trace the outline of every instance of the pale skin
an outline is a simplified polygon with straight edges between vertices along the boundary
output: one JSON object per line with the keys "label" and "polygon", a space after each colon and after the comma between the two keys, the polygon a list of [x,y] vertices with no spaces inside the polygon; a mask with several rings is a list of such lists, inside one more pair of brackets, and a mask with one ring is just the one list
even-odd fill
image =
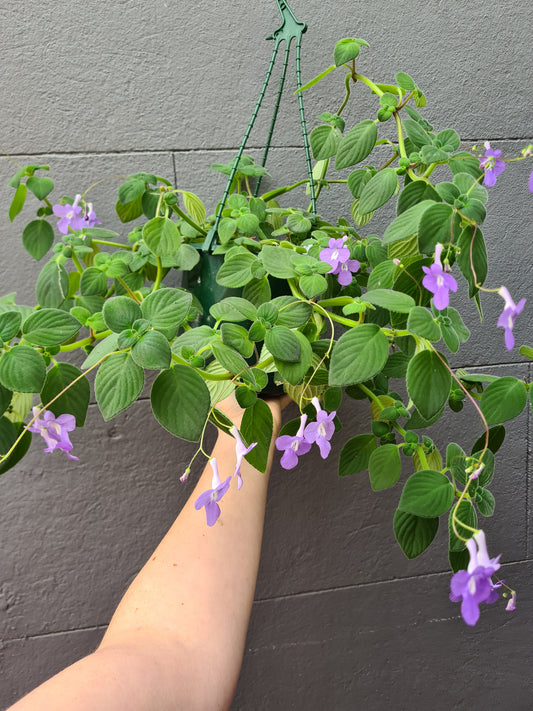
{"label": "pale skin", "polygon": [[[266,474],[261,474],[244,460],[241,468],[244,485],[239,491],[235,479],[221,502],[222,515],[213,527],[207,528],[204,510],[195,510],[194,503],[199,494],[211,487],[212,469],[207,464],[195,489],[173,525],[124,595],[97,650],[53,677],[11,707],[9,711],[174,711],[221,711],[230,707],[239,675],[258,569],[268,482],[274,451],[274,441],[281,425],[281,411],[288,399],[278,398],[267,401],[273,414],[274,428]],[[222,481],[235,471],[235,439],[220,432],[211,456],[216,457]],[[238,427],[243,413],[233,398],[228,398],[219,406]]]}

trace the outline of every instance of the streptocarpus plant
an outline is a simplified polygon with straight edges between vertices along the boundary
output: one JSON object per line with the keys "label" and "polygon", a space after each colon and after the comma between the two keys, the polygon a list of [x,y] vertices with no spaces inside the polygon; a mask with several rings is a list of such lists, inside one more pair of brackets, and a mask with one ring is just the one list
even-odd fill
{"label": "streptocarpus plant", "polygon": [[[13,222],[30,192],[38,201],[36,218],[22,229],[22,245],[36,261],[48,257],[36,282],[36,308],[17,304],[13,293],[0,300],[0,473],[15,465],[27,452],[33,433],[43,435],[47,453],[59,449],[72,458],[74,426],[83,427],[91,393],[86,374],[95,370],[94,396],[106,421],[130,406],[140,395],[147,371],[158,371],[150,393],[154,417],[173,435],[202,445],[208,421],[236,437],[237,471],[220,476],[213,460],[213,487],[197,498],[196,509],[204,509],[209,527],[224,513],[220,501],[230,486],[242,486],[239,464],[243,457],[264,472],[272,430],[271,412],[259,396],[283,389],[300,408],[300,417],[286,424],[276,442],[284,469],[292,469],[316,444],[323,459],[332,456],[341,398],[368,399],[371,411],[366,433],[351,437],[340,452],[339,475],[346,476],[368,470],[371,486],[376,492],[396,485],[402,477],[402,461],[416,471],[404,478],[393,523],[396,539],[408,558],[416,557],[432,543],[442,517],[447,519],[452,577],[451,599],[461,602],[465,622],[476,624],[480,602],[494,602],[503,583],[494,578],[500,562],[489,558],[477,516],[492,516],[495,501],[490,489],[496,454],[506,433],[502,424],[518,416],[526,405],[530,385],[519,379],[452,370],[447,359],[470,337],[454,296],[467,293],[481,309],[481,293],[505,300],[498,326],[504,328],[506,348],[514,347],[513,326],[525,303],[504,286],[486,287],[488,257],[482,231],[489,191],[509,161],[530,158],[531,146],[510,159],[485,143],[485,152],[463,145],[457,133],[423,117],[424,95],[410,75],[399,72],[392,83],[376,83],[355,70],[363,40],[345,39],[335,45],[334,64],[301,89],[307,91],[332,72],[344,72],[345,97],[335,113],[324,112],[310,135],[315,197],[328,187],[344,193],[352,220],[316,215],[310,207],[279,204],[308,179],[254,196],[253,184],[266,171],[246,155],[240,158],[227,201],[221,206],[214,247],[206,253],[201,248],[216,219],[197,196],[162,177],[140,171],[127,176],[119,187],[116,211],[122,223],[136,223],[122,235],[101,225],[87,191],[74,197],[50,197],[55,186],[42,165],[21,166],[9,184],[16,191],[8,215]],[[478,419],[477,436],[465,444],[433,442],[423,430],[467,406]],[[347,128],[341,115],[354,87],[371,90],[376,99],[376,114]],[[233,391],[244,412],[240,433],[216,405]],[[372,233],[372,215],[393,200],[396,214],[385,229]],[[183,287],[165,286],[176,269],[184,274]],[[83,354],[80,368],[62,359],[77,351]],[[212,168],[229,175],[233,165],[216,165]],[[516,594],[511,592],[507,609],[514,609]],[[522,346],[521,352],[531,358],[533,350]]]}

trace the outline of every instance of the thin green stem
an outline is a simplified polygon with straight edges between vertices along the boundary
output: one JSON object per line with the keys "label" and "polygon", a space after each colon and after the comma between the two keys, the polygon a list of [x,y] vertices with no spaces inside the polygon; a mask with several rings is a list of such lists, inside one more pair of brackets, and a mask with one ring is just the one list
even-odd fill
{"label": "thin green stem", "polygon": [[136,303],[140,304],[142,302],[141,301],[134,293],[122,278],[117,276],[118,277],[115,277],[120,284],[121,284],[128,294]]}
{"label": "thin green stem", "polygon": [[76,254],[75,253],[74,248],[72,251],[71,258],[75,266],[78,273],[82,274],[84,270]]}
{"label": "thin green stem", "polygon": [[131,251],[134,249],[131,245],[125,245],[107,240],[97,239],[92,238],[92,243],[94,244],[110,246]]}
{"label": "thin green stem", "polygon": [[357,73],[354,73],[353,78],[360,81],[365,84],[375,93],[380,97],[383,96],[384,93],[376,84],[366,77]]}
{"label": "thin green stem", "polygon": [[191,226],[197,231],[204,236],[206,236],[207,232],[204,228],[199,225],[194,221],[176,205],[171,205],[172,209],[177,215]]}
{"label": "thin green stem", "polygon": [[158,290],[161,284],[163,277],[163,272],[164,272],[160,256],[156,256],[157,270],[156,276],[156,280],[155,280],[152,288],[152,292]]}
{"label": "thin green stem", "polygon": [[60,352],[66,352],[75,350],[83,347],[88,346],[93,344],[95,340],[100,340],[112,334],[112,330],[108,330],[100,333],[75,342],[70,344],[65,345],[60,347]]}
{"label": "thin green stem", "polygon": [[345,76],[345,84],[346,92],[345,97],[337,112],[337,115],[340,116],[348,101],[351,93],[350,82],[351,78],[351,72]]}

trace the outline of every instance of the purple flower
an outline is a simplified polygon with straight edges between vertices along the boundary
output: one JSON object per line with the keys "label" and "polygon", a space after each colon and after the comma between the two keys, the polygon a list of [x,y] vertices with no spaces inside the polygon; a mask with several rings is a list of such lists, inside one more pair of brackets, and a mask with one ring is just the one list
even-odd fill
{"label": "purple flower", "polygon": [[511,596],[508,602],[506,607],[506,611],[515,611],[516,607],[516,591],[512,591]]}
{"label": "purple flower", "polygon": [[498,327],[503,327],[505,330],[505,343],[507,350],[513,350],[515,338],[512,332],[516,318],[522,311],[526,302],[526,298],[522,298],[516,305],[513,301],[506,287],[502,286],[498,292],[505,301],[504,309],[499,318],[497,324]]}
{"label": "purple flower", "polygon": [[350,259],[346,260],[348,261],[338,263],[337,266],[327,273],[338,275],[338,283],[342,286],[346,286],[352,283],[353,274],[357,272],[361,266],[359,261]]}
{"label": "purple flower", "polygon": [[75,201],[72,205],[68,204],[57,204],[53,206],[53,214],[60,218],[57,225],[59,231],[63,234],[68,234],[69,227],[73,230],[79,230],[86,226],[92,226],[85,224],[84,217],[80,215],[82,208],[78,203],[81,199],[81,195],[76,195]]}
{"label": "purple flower", "polygon": [[282,467],[287,470],[294,468],[298,462],[298,457],[303,455],[309,452],[311,448],[311,444],[304,439],[304,430],[307,418],[307,415],[303,414],[301,418],[300,426],[295,436],[283,435],[277,438],[275,444],[276,448],[280,451],[284,451],[280,462]]}
{"label": "purple flower", "polygon": [[530,174],[530,175],[528,183],[528,188],[530,193],[533,193],[533,170]]}
{"label": "purple flower", "polygon": [[212,484],[212,488],[202,493],[196,500],[194,505],[196,510],[199,510],[205,506],[207,525],[211,527],[215,524],[221,513],[218,503],[229,489],[231,479],[231,475],[223,482],[220,481],[216,459],[215,457],[209,460],[213,470]]}
{"label": "purple flower", "polygon": [[451,581],[450,601],[455,602],[462,601],[461,614],[466,624],[472,626],[476,624],[480,616],[479,607],[480,603],[484,602],[488,604],[495,602],[498,598],[497,586],[493,585],[491,577],[500,567],[499,558],[490,559],[487,551],[484,531],[480,530],[466,543],[470,556],[470,560],[467,570],[461,570],[454,574]]}
{"label": "purple flower", "polygon": [[498,149],[492,149],[488,140],[484,143],[486,150],[483,158],[480,158],[480,165],[485,172],[483,183],[490,187],[494,186],[496,183],[497,177],[503,173],[505,169],[505,162],[500,159],[502,151]]}
{"label": "purple flower", "polygon": [[440,259],[443,248],[443,244],[437,243],[435,250],[435,254],[434,263],[429,267],[423,266],[422,268],[426,275],[422,281],[423,286],[429,291],[433,293],[433,304],[437,310],[442,310],[448,307],[449,303],[449,291],[456,292],[458,287],[455,278],[444,271]]}
{"label": "purple flower", "polygon": [[336,411],[329,413],[321,409],[318,399],[314,396],[312,402],[317,412],[317,417],[316,421],[311,423],[305,428],[304,435],[307,442],[317,444],[320,450],[321,458],[326,459],[331,450],[331,445],[329,441],[333,435],[335,430],[335,426],[333,420],[336,414]]}
{"label": "purple flower", "polygon": [[331,264],[332,270],[336,270],[339,265],[348,261],[350,257],[350,250],[344,245],[347,240],[347,236],[343,237],[338,239],[332,238],[329,241],[329,246],[321,250],[319,255],[320,261]]}
{"label": "purple flower", "polygon": [[[71,454],[73,446],[70,441],[68,433],[76,428],[76,421],[74,416],[70,414],[63,414],[56,418],[51,411],[46,410],[42,418],[37,418],[28,428],[29,431],[40,434],[43,438],[47,446],[43,452],[50,453],[56,449],[66,452],[68,459],[79,461],[79,458]],[[36,416],[40,409],[33,406],[33,415]]]}
{"label": "purple flower", "polygon": [[91,228],[97,224],[102,224],[100,220],[97,219],[94,211],[92,203],[85,204],[85,207],[83,217],[83,225],[82,229]]}
{"label": "purple flower", "polygon": [[243,483],[240,471],[240,467],[244,458],[257,444],[257,442],[252,443],[249,447],[246,447],[241,437],[239,432],[234,425],[230,430],[230,432],[236,440],[235,451],[236,449],[236,465],[234,474],[237,478],[239,491]]}

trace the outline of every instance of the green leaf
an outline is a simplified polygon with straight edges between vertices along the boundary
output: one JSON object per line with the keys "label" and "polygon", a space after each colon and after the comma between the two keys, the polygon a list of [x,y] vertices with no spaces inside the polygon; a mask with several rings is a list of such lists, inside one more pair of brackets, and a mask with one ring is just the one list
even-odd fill
{"label": "green leaf", "polygon": [[[486,279],[488,268],[487,254],[483,235],[479,226],[476,231],[473,226],[469,225],[462,232],[457,242],[460,251],[457,255],[456,260],[461,272],[469,284],[469,298],[471,298],[479,291],[476,285],[476,279],[478,284],[482,285]],[[475,273],[472,269],[470,255],[472,255],[472,263],[474,267]]]}
{"label": "green leaf", "polygon": [[[17,464],[24,456],[28,450],[32,439],[32,433],[28,431],[25,431],[21,439],[13,451],[8,458],[0,462],[0,474],[2,474]],[[14,425],[15,429],[15,435],[13,443],[22,431],[24,426],[22,422]],[[3,425],[5,429],[10,429],[8,425]],[[4,421],[9,422],[6,417],[1,419]],[[6,449],[6,453],[12,445],[12,444]],[[12,429],[11,431],[11,437],[13,436]]]}
{"label": "green leaf", "polygon": [[100,366],[96,375],[94,387],[97,403],[106,422],[128,407],[138,398],[144,385],[144,376],[143,369],[134,362],[129,352],[111,354]]}
{"label": "green leaf", "polygon": [[249,300],[239,297],[228,297],[216,303],[210,309],[210,313],[216,321],[240,322],[248,320],[253,321],[257,319],[257,309]]}
{"label": "green leaf", "polygon": [[215,341],[211,345],[215,357],[220,364],[230,373],[242,377],[246,377],[245,374],[249,367],[245,360],[242,357],[242,356],[233,349],[221,342]]}
{"label": "green leaf", "polygon": [[403,212],[390,223],[383,236],[383,243],[388,244],[405,239],[416,233],[418,229],[418,225],[423,214],[427,209],[434,205],[434,202],[430,200],[423,200]]}
{"label": "green leaf", "polygon": [[[506,431],[502,424],[489,428],[488,447],[489,450],[496,454],[504,442]],[[475,442],[472,448],[472,453],[482,450],[484,448],[486,440],[486,435],[484,432]]]}
{"label": "green leaf", "polygon": [[394,276],[398,266],[391,260],[386,260],[377,265],[372,271],[369,276],[367,285],[368,291],[365,295],[365,301],[367,295],[371,290],[380,289],[385,290],[391,288],[394,282]]}
{"label": "green leaf", "polygon": [[84,296],[89,296],[98,295],[103,296],[106,294],[108,287],[108,280],[105,273],[94,267],[90,267],[82,273],[80,280],[80,293]]}
{"label": "green leaf", "polygon": [[426,518],[431,518],[439,516],[446,512],[453,502],[454,492],[453,486],[446,476],[440,472],[429,470],[417,472],[410,476],[404,486],[398,508],[402,511]]}
{"label": "green leaf", "polygon": [[307,323],[312,314],[312,309],[311,305],[300,300],[295,297],[287,295],[288,296],[281,296],[271,300],[271,304],[278,309],[277,325],[282,326],[286,326],[289,328],[297,328]]}
{"label": "green leaf", "polygon": [[223,323],[220,329],[220,332],[223,343],[236,350],[245,358],[249,358],[252,356],[254,347],[252,342],[248,337],[248,333],[246,329],[233,323]]}
{"label": "green leaf", "polygon": [[452,129],[445,129],[440,131],[435,138],[435,143],[441,147],[447,152],[451,152],[455,151],[459,148],[460,144],[460,138],[456,131]]}
{"label": "green leaf", "polygon": [[199,250],[188,244],[182,243],[175,256],[178,268],[182,271],[189,271],[194,268],[200,259],[200,255]]}
{"label": "green leaf", "polygon": [[398,481],[401,471],[401,463],[399,450],[397,445],[393,444],[385,444],[376,449],[371,453],[368,466],[371,486],[374,491],[379,491],[393,486]]}
{"label": "green leaf", "polygon": [[348,187],[354,198],[359,199],[364,188],[371,178],[371,173],[363,168],[352,171],[348,177],[347,182]]}
{"label": "green leaf", "polygon": [[69,286],[68,275],[64,267],[54,260],[52,260],[45,265],[41,271],[37,280],[35,292],[37,301],[42,307],[49,308],[57,308],[61,306],[67,297]]}
{"label": "green leaf", "polygon": [[67,312],[57,309],[41,309],[30,316],[25,320],[22,326],[22,332],[23,336],[28,343],[46,347],[59,345],[75,335],[81,329],[81,323]]}
{"label": "green leaf", "polygon": [[388,289],[375,289],[363,295],[363,300],[372,304],[393,312],[404,313],[409,313],[411,309],[415,307],[415,300],[410,296],[401,292]]}
{"label": "green leaf", "polygon": [[22,321],[22,313],[15,311],[7,311],[0,314],[0,339],[5,342],[9,341],[19,333]]}
{"label": "green leaf", "polygon": [[251,268],[256,259],[252,254],[243,252],[235,255],[224,262],[217,273],[216,279],[217,283],[223,286],[234,288],[242,287],[252,280]]}
{"label": "green leaf", "polygon": [[432,163],[444,162],[448,160],[449,155],[446,151],[442,150],[435,146],[431,145],[425,145],[420,148],[420,153],[423,163],[429,164]]}
{"label": "green leaf", "polygon": [[160,370],[169,368],[171,361],[171,350],[167,339],[160,331],[154,330],[148,330],[139,339],[131,349],[131,356],[135,363],[143,368],[148,369]]}
{"label": "green leaf", "polygon": [[433,201],[438,203],[442,201],[439,195],[433,187],[424,181],[418,180],[407,184],[399,196],[397,204],[397,215],[401,214],[410,208],[424,201]]}
{"label": "green leaf", "polygon": [[452,476],[463,485],[465,485],[467,480],[466,469],[467,465],[466,460],[466,454],[460,446],[453,442],[448,445],[446,451],[446,467],[450,469]]}
{"label": "green leaf", "polygon": [[191,368],[184,365],[177,365],[159,374],[153,385],[151,393],[151,404],[154,415],[160,424],[171,433],[183,439],[195,442],[200,439],[210,407],[210,397],[209,392],[202,377]]}
{"label": "green leaf", "polygon": [[398,509],[395,513],[394,517],[393,526],[396,539],[407,558],[412,559],[424,552],[432,542],[438,530],[439,522],[439,518],[426,518],[407,513]]}
{"label": "green leaf", "polygon": [[271,297],[271,288],[267,277],[266,276],[259,279],[253,279],[244,286],[242,294],[243,298],[247,300],[257,307],[266,302],[270,301]]}
{"label": "green leaf", "polygon": [[120,185],[118,189],[118,196],[120,201],[124,206],[142,197],[146,189],[145,181],[134,179],[133,180],[129,180]]}
{"label": "green leaf", "polygon": [[254,467],[259,471],[264,473],[267,467],[268,455],[272,438],[273,424],[273,419],[271,410],[265,402],[258,399],[253,406],[246,409],[244,413],[240,430],[247,443],[257,442],[257,444],[245,458]]}
{"label": "green leaf", "polygon": [[314,275],[304,276],[301,277],[299,283],[300,288],[304,295],[311,299],[325,292],[328,287],[328,283],[325,277],[319,274],[312,274]]}
{"label": "green leaf", "polygon": [[153,292],[146,297],[141,304],[141,308],[142,316],[149,321],[152,327],[163,332],[166,336],[173,337],[176,332],[178,327],[186,318],[192,303],[192,295],[188,292],[180,289],[166,288],[162,288]]}
{"label": "green leaf", "polygon": [[[86,377],[82,377],[73,384],[72,383],[83,374],[78,368],[68,363],[58,363],[47,371],[45,382],[41,392],[41,400],[43,404],[48,404],[54,397],[60,396],[49,405],[48,409],[57,417],[63,414],[72,414],[76,419],[76,426],[80,428],[84,425],[89,404],[91,391],[89,383]],[[63,394],[59,395],[64,390]]]}
{"label": "green leaf", "polygon": [[395,193],[399,185],[398,179],[395,170],[391,168],[387,168],[376,173],[364,187],[361,194],[358,208],[359,214],[365,214],[374,211],[386,203]]}
{"label": "green leaf", "polygon": [[488,192],[475,178],[468,173],[467,172],[454,174],[453,183],[459,190],[461,194],[468,194],[469,199],[474,199],[484,204],[488,201]]}
{"label": "green leaf", "polygon": [[431,137],[422,127],[418,122],[410,119],[405,119],[402,123],[404,129],[407,136],[417,149],[421,148],[426,145],[432,145],[433,141]]}
{"label": "green leaf", "polygon": [[336,67],[338,67],[355,59],[359,53],[361,44],[367,47],[369,46],[365,41],[356,39],[346,38],[337,42],[334,49],[334,59]]}
{"label": "green leaf", "polygon": [[119,200],[115,203],[115,209],[119,218],[122,223],[126,223],[135,220],[143,214],[143,197],[142,195],[131,202],[124,204]]}
{"label": "green leaf", "polygon": [[409,74],[402,72],[398,72],[400,73],[395,74],[395,80],[398,86],[403,89],[407,92],[410,92],[416,89],[416,84]]}
{"label": "green leaf", "polygon": [[101,358],[118,349],[117,343],[118,341],[118,333],[112,333],[97,344],[84,361],[81,367],[85,369],[89,368],[96,364]]}
{"label": "green leaf", "polygon": [[441,331],[439,326],[435,321],[431,312],[427,308],[416,306],[410,311],[406,329],[418,337],[434,342],[438,342],[441,338]]}
{"label": "green leaf", "polygon": [[475,493],[474,500],[481,515],[485,517],[489,517],[493,515],[495,507],[495,500],[493,494],[488,490],[480,486],[478,486]]}
{"label": "green leaf", "polygon": [[464,151],[455,154],[449,161],[448,165],[452,173],[456,174],[464,172],[469,174],[475,178],[482,177],[483,171],[480,166],[480,160],[470,152]]}
{"label": "green leaf", "polygon": [[155,256],[164,257],[175,253],[180,248],[181,240],[176,224],[166,217],[155,217],[144,225],[142,232],[143,239],[147,247]]}
{"label": "green leaf", "polygon": [[436,203],[425,210],[421,216],[418,227],[418,241],[419,251],[424,254],[433,254],[437,243],[446,244],[450,242],[453,236],[452,227],[452,220],[454,212],[453,208],[449,205],[445,203]]}
{"label": "green leaf", "polygon": [[356,197],[353,201],[350,208],[350,213],[355,224],[359,227],[366,225],[370,220],[373,216],[373,212],[369,213],[361,214],[359,210],[359,201]]}
{"label": "green leaf", "polygon": [[335,155],[341,138],[340,132],[333,125],[322,125],[313,129],[310,134],[309,139],[314,158],[316,161],[329,159]]}
{"label": "green leaf", "polygon": [[[300,356],[297,362],[292,362],[275,358],[275,365],[282,378],[292,385],[298,385],[307,372],[312,363],[312,359],[313,355],[311,345],[304,335],[298,331],[290,331],[298,339],[300,350]],[[284,328],[277,325],[275,328]]]}
{"label": "green leaf", "polygon": [[12,223],[14,218],[20,213],[24,205],[26,199],[27,191],[26,184],[20,183],[17,188],[11,204],[9,210],[9,218]]}
{"label": "green leaf", "polygon": [[[460,524],[464,524],[475,529],[477,528],[477,516],[474,507],[470,501],[463,499],[459,504],[455,518],[455,524],[457,532],[460,536],[467,539],[471,538],[472,531]],[[450,513],[448,521],[449,541],[449,550],[453,552],[458,552],[464,550],[466,546],[465,542],[460,539],[453,530],[452,518],[455,506]]]}
{"label": "green leaf", "polygon": [[197,224],[202,225],[206,218],[206,210],[204,205],[200,198],[192,192],[182,191],[185,210]]}
{"label": "green leaf", "polygon": [[233,236],[237,229],[237,222],[233,219],[229,217],[224,217],[220,222],[218,228],[218,235],[220,240],[222,244],[226,244]]}
{"label": "green leaf", "polygon": [[446,312],[446,316],[450,319],[452,327],[456,333],[459,340],[462,343],[467,341],[470,335],[470,331],[465,325],[458,311],[452,307],[448,307]]}
{"label": "green leaf", "polygon": [[0,383],[9,390],[22,393],[39,393],[45,380],[46,370],[45,362],[43,358],[39,353],[29,346],[20,345],[7,352],[4,352],[0,358]]}
{"label": "green leaf", "polygon": [[329,377],[329,384],[333,386],[346,386],[366,381],[373,377],[383,369],[388,357],[388,340],[378,326],[374,324],[363,324],[344,333],[339,339],[333,349]]}
{"label": "green leaf", "polygon": [[29,176],[26,182],[26,186],[38,200],[44,200],[54,188],[54,181],[47,177],[43,177]]}
{"label": "green leaf", "polygon": [[12,396],[13,395],[12,391],[6,388],[0,383],[0,415],[3,415],[9,406],[11,402]]}
{"label": "green leaf", "polygon": [[373,121],[365,120],[354,127],[343,137],[338,146],[335,167],[338,170],[357,164],[366,158],[372,151],[375,145],[377,138],[377,126]]}
{"label": "green leaf", "polygon": [[237,226],[240,231],[248,235],[255,235],[259,227],[259,220],[254,214],[250,213],[246,213],[241,215],[237,218]]}
{"label": "green leaf", "polygon": [[102,315],[108,328],[117,333],[130,328],[136,320],[142,317],[141,307],[137,303],[127,296],[119,296],[108,299],[105,303],[102,311]]}
{"label": "green leaf", "polygon": [[255,391],[244,385],[243,385],[236,388],[235,392],[235,396],[237,401],[239,405],[242,409],[246,409],[253,406],[257,400],[257,394]]}
{"label": "green leaf", "polygon": [[525,407],[527,400],[527,390],[524,382],[510,376],[505,376],[489,384],[481,396],[480,407],[486,419],[488,425],[500,424],[508,420],[513,419],[519,415]]}
{"label": "green leaf", "polygon": [[416,408],[425,420],[429,420],[440,411],[448,399],[451,387],[451,373],[436,353],[432,351],[426,350],[418,353],[412,358],[409,364],[406,379],[408,393]]}
{"label": "green leaf", "polygon": [[344,446],[341,452],[339,462],[339,476],[346,476],[364,471],[368,467],[369,463],[370,457],[377,447],[376,438],[373,434],[357,435],[349,440]]}
{"label": "green leaf", "polygon": [[265,339],[266,346],[275,358],[286,361],[290,363],[299,363],[300,357],[302,351],[299,340],[295,332],[284,326],[275,326],[270,330],[266,332]]}
{"label": "green leaf", "polygon": [[39,260],[48,252],[53,243],[54,239],[53,228],[49,223],[42,219],[38,219],[27,224],[22,233],[22,242],[25,249],[34,259]]}

